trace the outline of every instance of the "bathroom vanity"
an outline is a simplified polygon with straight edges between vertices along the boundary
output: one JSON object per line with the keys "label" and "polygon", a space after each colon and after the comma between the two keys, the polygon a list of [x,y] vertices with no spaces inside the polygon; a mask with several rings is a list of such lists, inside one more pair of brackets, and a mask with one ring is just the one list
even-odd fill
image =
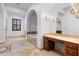
{"label": "bathroom vanity", "polygon": [[77,37],[75,36],[66,35],[62,34],[49,33],[45,33],[43,36],[43,46],[44,44],[43,48],[48,51],[53,50],[55,50],[55,42],[58,42],[63,44],[64,46],[64,53],[62,52],[60,52],[67,56],[79,56],[79,39],[77,35]]}

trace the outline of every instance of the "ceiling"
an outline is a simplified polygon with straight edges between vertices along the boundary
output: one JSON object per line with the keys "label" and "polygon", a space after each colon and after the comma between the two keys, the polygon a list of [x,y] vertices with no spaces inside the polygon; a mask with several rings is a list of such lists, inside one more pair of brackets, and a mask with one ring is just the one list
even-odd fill
{"label": "ceiling", "polygon": [[8,6],[15,7],[25,9],[23,10],[27,10],[30,6],[34,4],[35,3],[6,3],[3,5]]}
{"label": "ceiling", "polygon": [[[33,5],[41,4],[40,5],[42,9],[43,7],[44,11],[48,12],[49,10],[51,13],[51,7],[53,9],[54,8],[53,12],[55,9],[55,12],[57,12],[57,10],[58,10],[65,7],[66,6],[71,4],[51,4],[53,3],[50,4],[46,3],[48,4],[36,3],[4,3],[4,5],[8,13],[12,13],[16,12],[22,14],[23,15],[24,14],[25,15],[30,7]],[[45,8],[50,8],[48,9]],[[48,11],[46,11],[46,10],[47,10]],[[54,12],[53,13],[54,15]],[[56,14],[56,13],[55,13],[55,14]]]}
{"label": "ceiling", "polygon": [[11,11],[12,13],[16,12],[22,14],[24,14],[25,15],[29,8],[33,5],[38,4],[36,3],[4,3],[5,8],[9,14]]}

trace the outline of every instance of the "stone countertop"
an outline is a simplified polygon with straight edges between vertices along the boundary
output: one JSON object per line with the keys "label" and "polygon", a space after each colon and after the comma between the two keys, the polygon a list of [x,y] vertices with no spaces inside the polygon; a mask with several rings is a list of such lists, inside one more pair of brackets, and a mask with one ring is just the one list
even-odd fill
{"label": "stone countertop", "polygon": [[50,33],[44,33],[44,35],[42,36],[44,36],[57,39],[60,40],[70,42],[74,43],[79,44],[79,35],[70,35],[62,34]]}

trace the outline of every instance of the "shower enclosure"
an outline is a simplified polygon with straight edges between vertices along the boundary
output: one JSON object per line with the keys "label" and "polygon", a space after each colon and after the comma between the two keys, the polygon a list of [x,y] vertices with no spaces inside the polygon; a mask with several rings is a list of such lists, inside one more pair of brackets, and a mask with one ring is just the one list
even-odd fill
{"label": "shower enclosure", "polygon": [[27,38],[32,44],[36,46],[37,44],[37,15],[35,11],[33,9],[29,14],[27,22]]}

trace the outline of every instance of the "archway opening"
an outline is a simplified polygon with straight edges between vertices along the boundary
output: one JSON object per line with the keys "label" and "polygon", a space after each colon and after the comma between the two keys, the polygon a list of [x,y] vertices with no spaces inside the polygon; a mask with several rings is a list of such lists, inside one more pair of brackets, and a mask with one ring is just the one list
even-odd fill
{"label": "archway opening", "polygon": [[28,15],[27,22],[27,37],[28,41],[30,41],[33,45],[37,46],[37,13],[33,10],[32,9]]}

